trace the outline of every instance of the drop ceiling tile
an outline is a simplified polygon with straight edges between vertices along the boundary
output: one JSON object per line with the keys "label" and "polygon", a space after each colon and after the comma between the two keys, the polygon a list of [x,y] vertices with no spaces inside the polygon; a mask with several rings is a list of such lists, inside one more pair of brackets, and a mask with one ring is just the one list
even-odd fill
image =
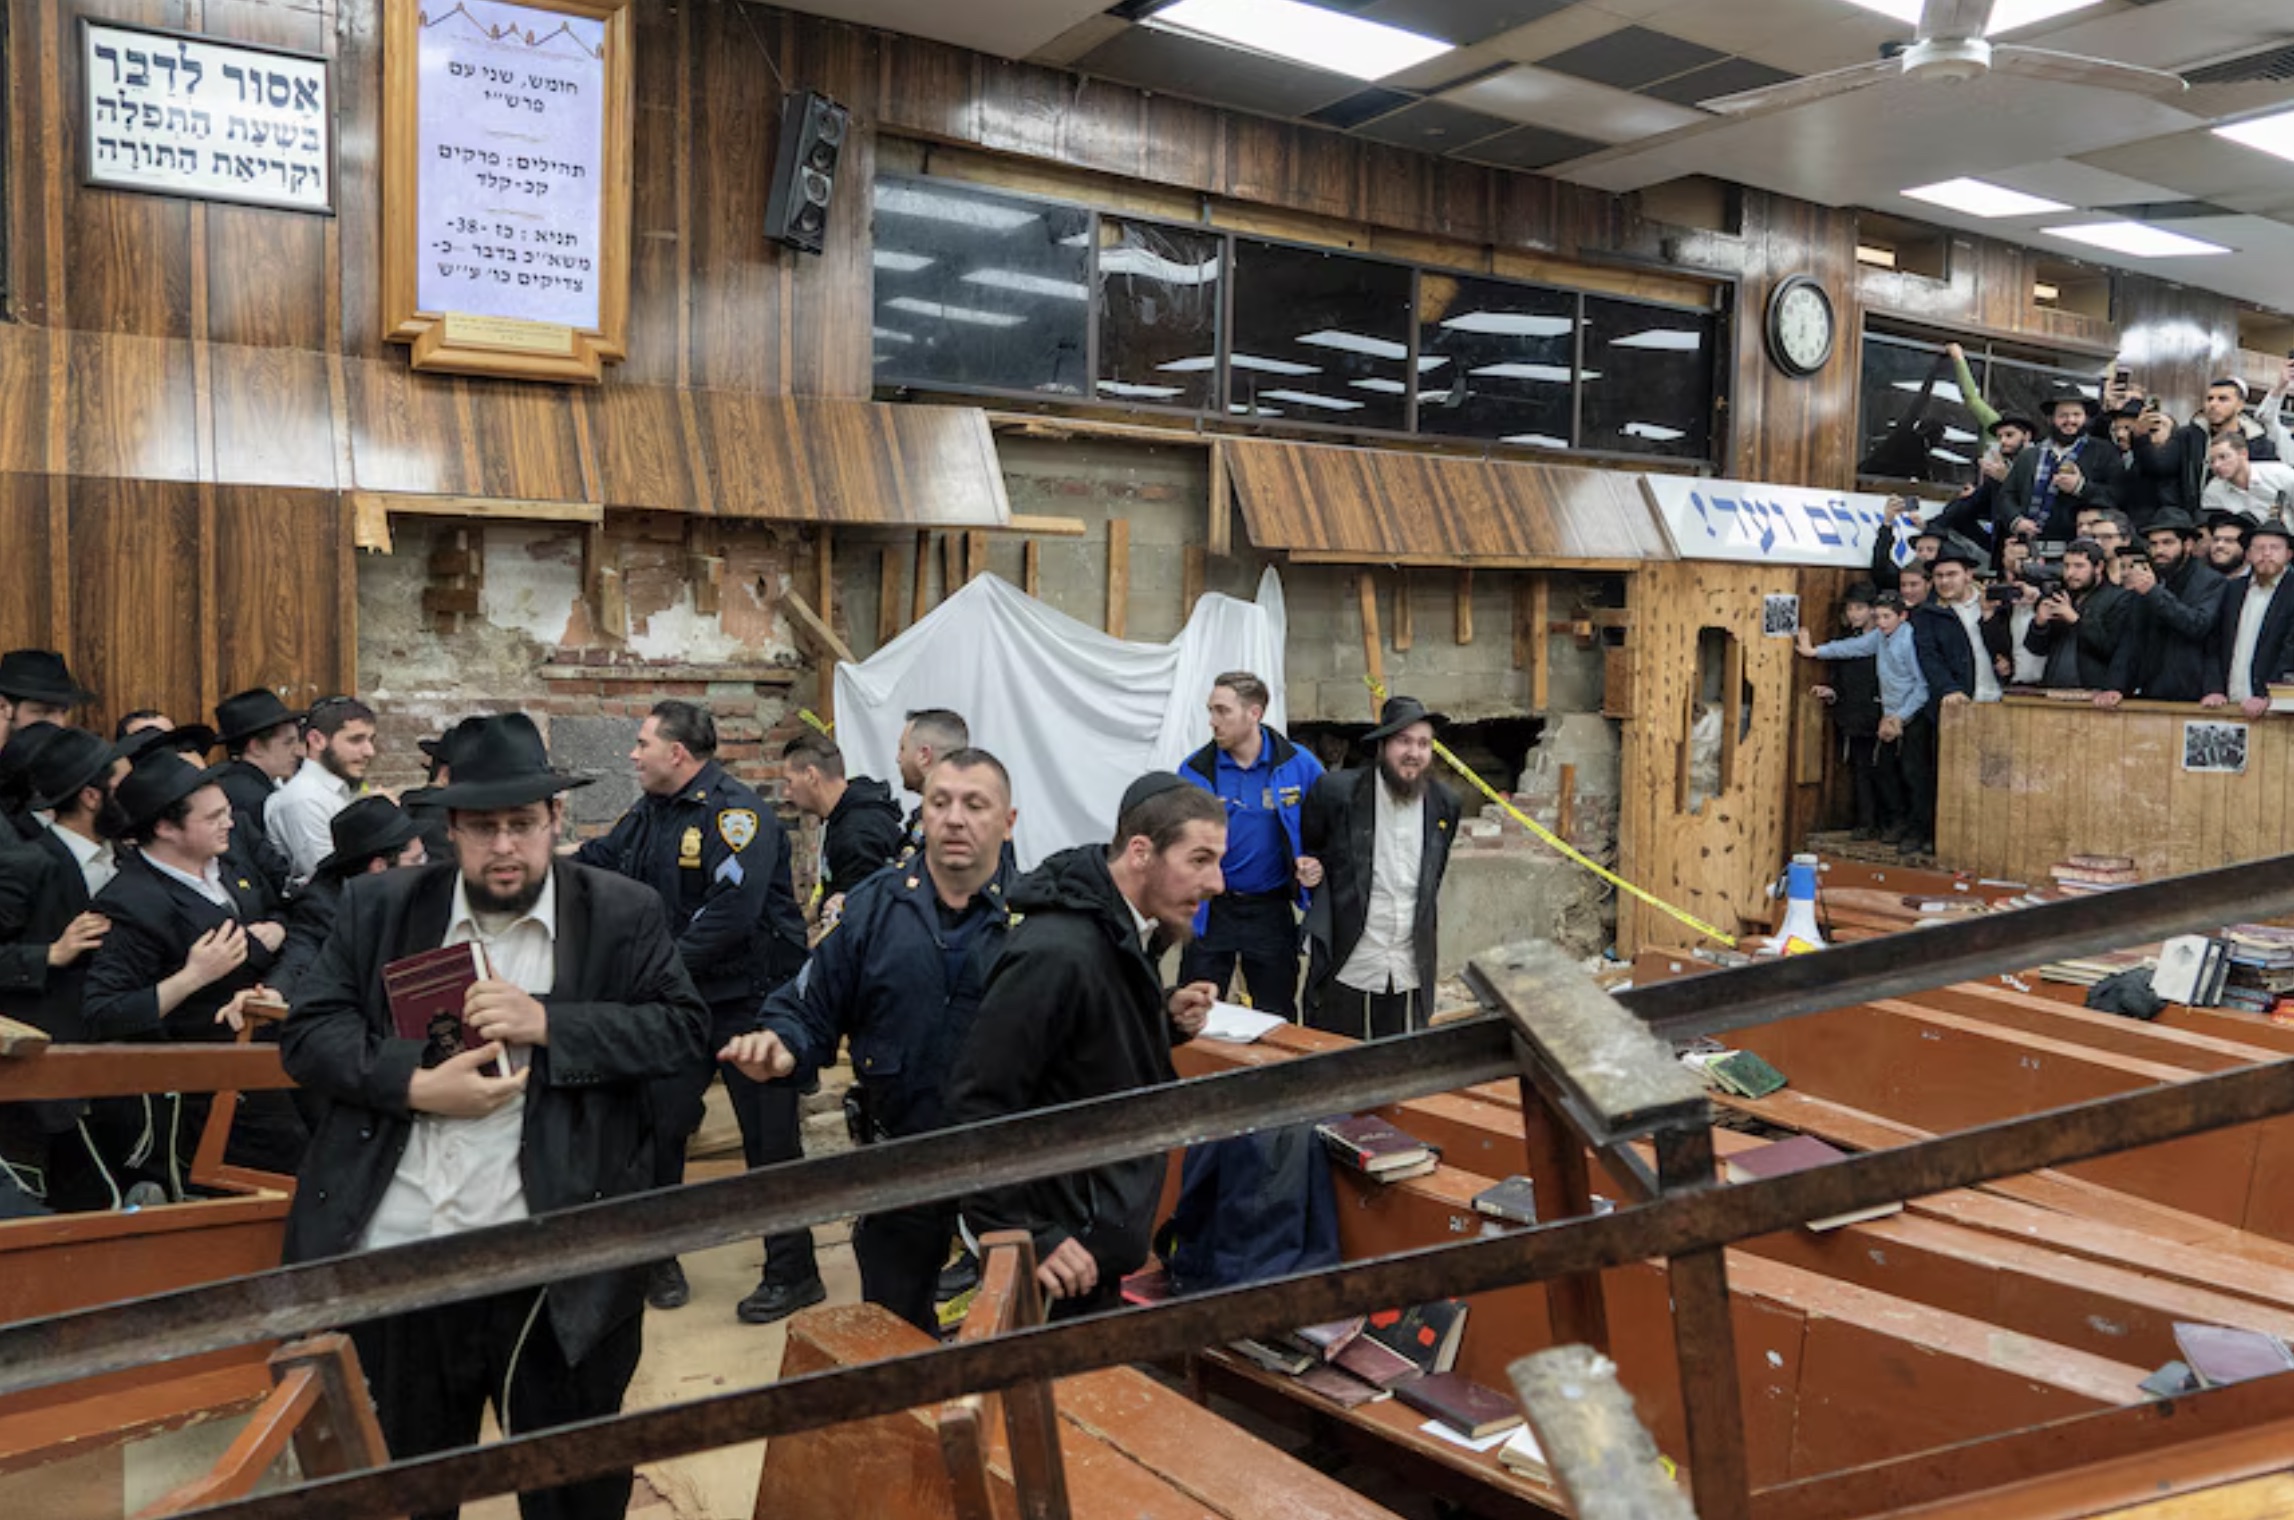
{"label": "drop ceiling tile", "polygon": [[1583,2],[1542,20],[1495,37],[1488,46],[1512,62],[1532,62],[1622,29],[1630,23],[1605,9]]}
{"label": "drop ceiling tile", "polygon": [[1409,91],[1374,86],[1363,89],[1309,115],[1308,119],[1322,125],[1348,129],[1401,109],[1420,99]]}
{"label": "drop ceiling tile", "polygon": [[1572,0],[1373,0],[1354,9],[1364,18],[1465,46],[1476,44],[1568,9]]}
{"label": "drop ceiling tile", "polygon": [[1908,36],[1910,31],[1882,17],[1859,12],[1843,0],[1707,0],[1666,0],[1644,19],[1649,28],[1711,47],[1722,53],[1758,57],[1766,45],[1859,19],[1893,34]]}
{"label": "drop ceiling tile", "polygon": [[1152,90],[1270,115],[1305,116],[1361,90],[1360,81],[1213,43],[1136,26],[1078,59],[1074,66],[1082,72]]}
{"label": "drop ceiling tile", "polygon": [[1533,67],[1519,66],[1444,94],[1443,99],[1527,125],[1541,126],[1608,143],[1626,142],[1710,119],[1697,111]]}
{"label": "drop ceiling tile", "polygon": [[1685,106],[1695,106],[1706,100],[1760,88],[1787,81],[1795,77],[1784,71],[1743,58],[1728,58],[1653,85],[1641,92],[1654,98]]}
{"label": "drop ceiling tile", "polygon": [[1463,150],[1458,156],[1489,164],[1523,170],[1541,169],[1598,151],[1604,144],[1565,132],[1531,126],[1523,126]]}
{"label": "drop ceiling tile", "polygon": [[2174,198],[2176,193],[2153,183],[2111,171],[2117,163],[2099,167],[2071,159],[2056,159],[1977,176],[2009,188],[2084,208],[2102,205]]}
{"label": "drop ceiling tile", "polygon": [[1452,152],[1511,129],[1516,123],[1441,100],[1430,100],[1380,118],[1356,130],[1355,135],[1398,146],[1438,154]]}
{"label": "drop ceiling tile", "polygon": [[2160,136],[2078,155],[2078,162],[2155,184],[2173,186],[2177,196],[2212,199],[2275,190],[2294,182],[2294,163],[2214,135],[2211,131],[2199,130]]}
{"label": "drop ceiling tile", "polygon": [[1710,48],[1640,26],[1631,26],[1538,61],[1540,67],[1629,91],[1721,61],[1726,55]]}

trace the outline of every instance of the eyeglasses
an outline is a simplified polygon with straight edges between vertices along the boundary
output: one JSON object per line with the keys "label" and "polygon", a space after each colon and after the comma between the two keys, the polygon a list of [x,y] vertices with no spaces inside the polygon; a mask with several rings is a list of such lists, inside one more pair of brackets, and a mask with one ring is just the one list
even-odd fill
{"label": "eyeglasses", "polygon": [[457,818],[450,825],[451,831],[475,842],[490,844],[498,838],[506,837],[516,842],[525,842],[548,830],[552,823],[551,818],[527,816],[503,822],[486,822]]}

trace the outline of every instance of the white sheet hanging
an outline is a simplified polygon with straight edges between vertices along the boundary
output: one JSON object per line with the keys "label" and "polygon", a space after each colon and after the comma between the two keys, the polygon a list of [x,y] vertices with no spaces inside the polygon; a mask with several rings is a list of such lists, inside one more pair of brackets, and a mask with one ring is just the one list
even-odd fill
{"label": "white sheet hanging", "polygon": [[966,717],[973,743],[994,753],[1012,773],[1018,818],[1014,844],[1023,868],[1063,848],[1111,836],[1120,795],[1133,779],[1151,769],[1170,769],[1210,739],[1205,707],[1215,675],[1238,668],[1258,674],[1273,694],[1266,722],[1283,727],[1286,615],[1279,577],[1268,568],[1253,603],[1213,593],[1201,598],[1178,640],[1161,645],[1122,641],[1051,608],[991,574],[978,577],[869,659],[836,671],[836,736],[851,771],[897,783],[897,742],[908,710],[950,708]]}

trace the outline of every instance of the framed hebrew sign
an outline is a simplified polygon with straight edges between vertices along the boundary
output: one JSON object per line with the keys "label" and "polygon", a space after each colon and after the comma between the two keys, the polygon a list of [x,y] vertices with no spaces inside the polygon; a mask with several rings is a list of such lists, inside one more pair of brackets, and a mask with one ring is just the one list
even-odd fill
{"label": "framed hebrew sign", "polygon": [[630,183],[633,123],[630,0],[386,0],[383,117],[383,289],[385,329],[393,340],[411,343],[416,369],[592,383],[627,351]]}
{"label": "framed hebrew sign", "polygon": [[333,118],[328,61],[325,57],[82,18],[79,29],[84,108],[81,122],[82,176],[91,185],[327,214],[332,210]]}

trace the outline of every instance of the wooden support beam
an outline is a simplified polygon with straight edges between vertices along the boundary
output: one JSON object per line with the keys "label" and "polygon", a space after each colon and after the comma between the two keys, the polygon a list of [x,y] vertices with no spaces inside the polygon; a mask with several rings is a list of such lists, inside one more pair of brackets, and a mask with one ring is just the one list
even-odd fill
{"label": "wooden support beam", "polygon": [[[1013,514],[1007,522],[995,531],[1031,536],[1044,536],[1082,538],[1088,536],[1088,525],[1083,519],[1072,517]],[[973,530],[982,532],[991,530]]]}
{"label": "wooden support beam", "polygon": [[1573,764],[1565,763],[1559,767],[1557,789],[1555,833],[1565,841],[1571,838],[1575,821],[1576,768]]}
{"label": "wooden support beam", "polygon": [[1474,572],[1470,567],[1458,572],[1455,595],[1455,643],[1461,647],[1473,644],[1475,635],[1473,602]]}
{"label": "wooden support beam", "polygon": [[718,526],[713,519],[689,518],[686,522],[687,577],[693,587],[695,612],[705,616],[718,614],[722,607],[722,589],[725,561],[719,550]]}
{"label": "wooden support beam", "polygon": [[1182,624],[1188,619],[1205,592],[1207,576],[1207,550],[1203,545],[1189,544],[1183,548],[1183,573],[1181,618]]}
{"label": "wooden support beam", "polygon": [[814,589],[810,600],[811,606],[824,626],[833,626],[834,593],[833,530],[825,523],[816,529],[813,584]]}
{"label": "wooden support beam", "polygon": [[899,557],[893,549],[887,548],[879,550],[879,610],[877,641],[880,648],[894,640],[902,630],[900,595],[901,590]]}
{"label": "wooden support beam", "polygon": [[1392,646],[1396,652],[1406,652],[1414,646],[1414,615],[1412,605],[1411,571],[1405,567],[1397,572],[1393,625]]}
{"label": "wooden support beam", "polygon": [[1529,577],[1526,630],[1517,634],[1517,646],[1524,654],[1529,676],[1529,710],[1542,713],[1549,706],[1549,648],[1550,588],[1548,580],[1543,574]]}
{"label": "wooden support beam", "polygon": [[963,534],[950,532],[942,536],[942,600],[953,596],[961,587],[964,581],[963,568]]}
{"label": "wooden support beam", "polygon": [[1130,587],[1130,554],[1131,526],[1127,519],[1111,519],[1108,525],[1107,556],[1107,598],[1106,631],[1116,638],[1126,638]]}
{"label": "wooden support beam", "polygon": [[929,533],[919,532],[915,540],[909,621],[913,623],[922,621],[929,608],[928,589],[930,572],[932,539]]}
{"label": "wooden support beam", "polygon": [[627,612],[618,560],[618,552],[601,524],[589,525],[584,531],[582,545],[583,592],[589,606],[593,628],[600,637],[617,641],[626,638]]}
{"label": "wooden support beam", "polygon": [[1225,443],[1213,441],[1208,452],[1209,487],[1208,494],[1207,553],[1228,558],[1233,553],[1232,532],[1232,489]]}
{"label": "wooden support beam", "polygon": [[1023,544],[1023,569],[1022,590],[1030,597],[1038,596],[1040,589],[1040,544],[1031,538]]}
{"label": "wooden support beam", "polygon": [[801,593],[792,589],[783,594],[782,607],[798,631],[834,662],[856,662],[856,655],[831,629]]}
{"label": "wooden support beam", "polygon": [[979,530],[970,530],[965,535],[965,550],[966,556],[965,581],[967,585],[987,571],[987,534]]}
{"label": "wooden support beam", "polygon": [[1373,719],[1378,715],[1382,702],[1379,692],[1384,686],[1383,653],[1375,582],[1372,572],[1364,570],[1357,572],[1357,591],[1366,674],[1374,689],[1368,693],[1369,708]]}
{"label": "wooden support beam", "polygon": [[498,520],[519,520],[593,524],[603,523],[604,508],[599,503],[392,492],[355,491],[348,493],[358,522],[365,523],[377,514],[422,515]]}

